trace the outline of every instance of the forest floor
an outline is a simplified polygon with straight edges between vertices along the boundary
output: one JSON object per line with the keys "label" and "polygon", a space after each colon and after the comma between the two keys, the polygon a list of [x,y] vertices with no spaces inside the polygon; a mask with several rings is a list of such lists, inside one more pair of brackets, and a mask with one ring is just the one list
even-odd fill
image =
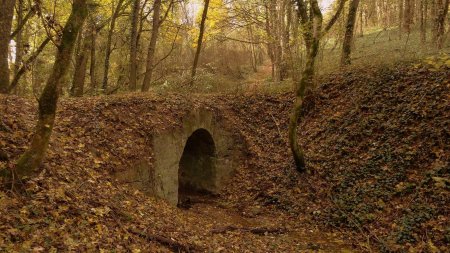
{"label": "forest floor", "polygon": [[[450,131],[450,71],[448,57],[410,66],[351,71],[331,75],[321,80],[321,85],[306,97],[299,134],[300,142],[304,148],[311,173],[301,175],[295,171],[287,143],[287,124],[293,98],[292,93],[229,95],[135,95],[66,99],[61,102],[47,157],[40,175],[24,183],[25,195],[4,186],[0,192],[0,251],[13,252],[93,252],[362,252],[366,251],[405,252],[448,252],[450,199]],[[134,161],[145,159],[152,163],[151,135],[180,128],[182,119],[191,109],[200,105],[207,106],[219,114],[244,145],[246,154],[234,177],[217,198],[207,203],[195,204],[188,210],[176,208],[119,183],[111,174],[132,165]],[[26,148],[36,119],[36,105],[35,101],[14,97],[0,97],[0,169],[13,168],[14,162]]]}

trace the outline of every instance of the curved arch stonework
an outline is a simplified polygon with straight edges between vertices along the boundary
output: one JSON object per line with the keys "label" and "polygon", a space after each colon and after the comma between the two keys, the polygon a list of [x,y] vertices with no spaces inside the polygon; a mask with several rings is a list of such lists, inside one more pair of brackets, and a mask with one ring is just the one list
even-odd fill
{"label": "curved arch stonework", "polygon": [[183,119],[183,126],[181,130],[177,131],[171,131],[167,133],[159,133],[153,137],[154,161],[154,167],[149,176],[150,185],[152,186],[151,192],[158,197],[166,200],[175,206],[178,202],[179,176],[179,167],[185,146],[190,136],[197,130],[202,129],[208,132],[212,138],[214,143],[214,175],[210,179],[211,181],[208,185],[208,191],[214,193],[218,193],[223,185],[231,177],[239,159],[239,149],[232,137],[232,134],[226,131],[225,127],[217,120],[213,112],[205,108],[198,108]]}

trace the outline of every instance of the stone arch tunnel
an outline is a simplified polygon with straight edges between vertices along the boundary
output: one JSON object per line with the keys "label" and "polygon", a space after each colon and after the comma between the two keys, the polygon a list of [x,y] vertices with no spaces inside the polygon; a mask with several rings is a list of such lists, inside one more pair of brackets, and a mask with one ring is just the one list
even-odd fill
{"label": "stone arch tunnel", "polygon": [[239,164],[242,149],[224,123],[216,113],[206,108],[196,108],[182,118],[182,127],[159,132],[152,136],[153,164],[138,164],[129,169],[126,175],[122,174],[116,176],[120,178],[125,178],[130,181],[137,182],[132,186],[149,194],[166,200],[173,205],[177,205],[180,198],[186,195],[200,193],[217,194],[231,178],[235,169]]}
{"label": "stone arch tunnel", "polygon": [[183,152],[182,157],[180,158],[178,174],[178,202],[181,203],[180,199],[195,195],[201,195],[216,191],[215,183],[216,169],[216,148],[212,135],[205,129],[201,128],[193,132],[191,136],[187,140]]}

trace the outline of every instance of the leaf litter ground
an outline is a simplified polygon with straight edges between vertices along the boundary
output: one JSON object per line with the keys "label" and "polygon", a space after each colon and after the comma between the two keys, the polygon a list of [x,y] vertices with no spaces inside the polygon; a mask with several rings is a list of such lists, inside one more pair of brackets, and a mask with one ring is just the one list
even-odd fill
{"label": "leaf litter ground", "polygon": [[[304,148],[311,173],[302,175],[295,172],[287,143],[287,124],[293,98],[291,94],[264,95],[260,94],[232,95],[136,95],[71,99],[64,99],[60,104],[57,121],[42,174],[26,183],[27,194],[19,195],[5,188],[0,193],[0,250],[10,252],[30,251],[39,252],[73,251],[128,252],[313,252],[410,251],[445,252],[449,239],[449,142],[450,116],[449,69],[437,70],[417,67],[350,71],[322,78],[320,86],[305,99],[299,139]],[[217,114],[243,144],[245,155],[233,178],[214,201],[195,205],[188,210],[178,209],[119,183],[111,175],[126,169],[141,159],[153,164],[151,136],[180,128],[183,117],[197,106],[207,106]],[[0,148],[0,169],[11,168],[19,155],[26,149],[36,118],[34,101],[15,97],[1,97]]]}

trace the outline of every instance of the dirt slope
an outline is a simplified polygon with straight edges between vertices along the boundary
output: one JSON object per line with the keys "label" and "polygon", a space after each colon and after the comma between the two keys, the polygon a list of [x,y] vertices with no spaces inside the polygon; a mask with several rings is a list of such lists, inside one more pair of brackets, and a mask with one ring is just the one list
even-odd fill
{"label": "dirt slope", "polygon": [[[287,123],[292,101],[292,95],[192,96],[173,95],[121,96],[104,98],[66,99],[62,101],[43,174],[27,183],[27,195],[19,196],[7,189],[0,190],[0,250],[9,251],[32,250],[46,252],[52,249],[87,251],[113,251],[158,252],[191,250],[201,252],[298,252],[316,250],[335,252],[352,249],[357,252],[372,249],[388,251],[444,249],[449,240],[449,177],[450,135],[449,70],[431,70],[402,67],[389,70],[356,71],[327,77],[319,88],[307,98],[300,132],[300,141],[305,148],[311,174],[299,175],[293,167],[287,144]],[[142,159],[152,162],[151,136],[180,126],[181,120],[191,108],[201,104],[209,106],[234,128],[236,134],[245,144],[247,157],[237,169],[234,179],[224,190],[215,204],[194,206],[191,210],[178,210],[117,183],[109,174],[125,168]],[[35,104],[29,100],[12,97],[1,97],[0,150],[4,153],[0,169],[11,167],[28,142],[35,120]],[[262,234],[254,233],[256,228],[266,230]]]}

